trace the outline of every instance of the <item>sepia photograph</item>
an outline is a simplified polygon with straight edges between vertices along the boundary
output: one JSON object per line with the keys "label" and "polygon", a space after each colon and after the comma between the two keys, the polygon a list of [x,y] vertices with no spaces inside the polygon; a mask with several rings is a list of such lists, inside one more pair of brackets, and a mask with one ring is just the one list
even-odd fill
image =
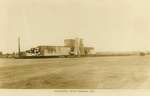
{"label": "sepia photograph", "polygon": [[150,0],[0,0],[0,89],[150,89],[150,10]]}

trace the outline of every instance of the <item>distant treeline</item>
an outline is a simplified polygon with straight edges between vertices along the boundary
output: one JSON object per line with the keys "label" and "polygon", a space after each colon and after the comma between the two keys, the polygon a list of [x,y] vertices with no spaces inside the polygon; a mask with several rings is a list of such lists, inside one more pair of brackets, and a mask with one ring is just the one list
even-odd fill
{"label": "distant treeline", "polygon": [[146,55],[150,55],[150,52],[97,52],[96,55],[99,56],[127,56],[138,55],[142,56]]}
{"label": "distant treeline", "polygon": [[[96,54],[92,54],[83,56],[80,57],[93,57],[106,56],[131,56],[135,55],[136,56],[141,56],[150,55],[150,52],[141,52],[137,51],[139,52],[96,52]],[[2,54],[4,53],[0,52],[0,58],[13,58],[19,55],[17,54],[19,53],[8,53]]]}
{"label": "distant treeline", "polygon": [[14,58],[16,55],[16,53],[8,53],[2,54],[4,53],[0,52],[0,58]]}

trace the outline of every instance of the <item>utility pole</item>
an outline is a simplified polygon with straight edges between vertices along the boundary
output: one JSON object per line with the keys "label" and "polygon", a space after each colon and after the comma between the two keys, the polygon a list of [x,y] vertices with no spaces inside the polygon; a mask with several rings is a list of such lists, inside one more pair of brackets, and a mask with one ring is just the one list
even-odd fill
{"label": "utility pole", "polygon": [[19,53],[21,53],[20,48],[20,37],[18,37],[18,56],[20,57],[21,54]]}

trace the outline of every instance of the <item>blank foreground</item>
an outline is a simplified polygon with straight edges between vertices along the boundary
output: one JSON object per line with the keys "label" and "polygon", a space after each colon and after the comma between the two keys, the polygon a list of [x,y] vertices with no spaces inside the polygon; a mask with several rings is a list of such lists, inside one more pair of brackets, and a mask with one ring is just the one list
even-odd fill
{"label": "blank foreground", "polygon": [[76,58],[69,58],[37,59],[0,59],[0,88],[5,89],[3,88],[12,89],[65,89],[97,89],[102,88],[106,89],[110,88],[112,89],[133,88],[150,88],[150,56],[120,56],[112,57],[98,57]]}

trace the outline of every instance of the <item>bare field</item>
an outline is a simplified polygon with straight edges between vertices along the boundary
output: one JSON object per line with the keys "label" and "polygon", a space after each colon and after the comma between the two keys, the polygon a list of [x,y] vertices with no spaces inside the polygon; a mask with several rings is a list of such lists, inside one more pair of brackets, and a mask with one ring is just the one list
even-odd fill
{"label": "bare field", "polygon": [[10,89],[63,89],[96,89],[101,88],[110,89],[135,88],[150,88],[150,56],[124,56],[118,57],[120,56],[116,57],[98,57],[76,58],[69,58],[37,59],[0,59],[0,88],[5,89],[3,88]]}

